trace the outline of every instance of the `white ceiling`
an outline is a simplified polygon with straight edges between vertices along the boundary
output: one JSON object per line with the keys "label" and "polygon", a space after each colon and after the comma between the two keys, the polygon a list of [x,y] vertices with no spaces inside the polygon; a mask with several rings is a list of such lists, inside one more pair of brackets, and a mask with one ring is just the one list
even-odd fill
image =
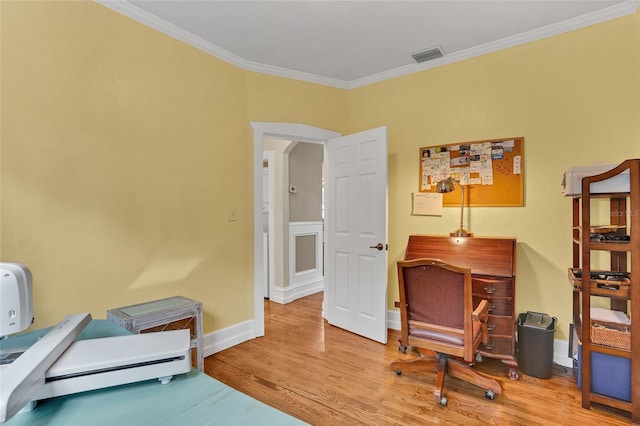
{"label": "white ceiling", "polygon": [[[96,0],[102,4],[156,29],[246,69],[344,88],[351,88],[510,47],[635,13],[640,4],[640,0],[514,0],[486,1],[480,0],[458,1],[454,0],[424,1],[265,1],[206,1],[166,0],[120,1]],[[444,57],[418,64],[414,61],[410,54],[438,46],[444,51]]]}

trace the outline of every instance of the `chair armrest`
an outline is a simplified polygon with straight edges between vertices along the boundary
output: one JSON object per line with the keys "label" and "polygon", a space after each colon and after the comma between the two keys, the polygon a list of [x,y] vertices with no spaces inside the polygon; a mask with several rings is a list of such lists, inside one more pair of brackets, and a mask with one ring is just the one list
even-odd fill
{"label": "chair armrest", "polygon": [[484,322],[488,316],[488,301],[486,300],[481,300],[481,301],[473,312],[472,315],[472,320],[475,321],[480,321]]}
{"label": "chair armrest", "polygon": [[472,314],[472,321],[476,322],[480,321],[481,335],[481,339],[482,343],[487,344],[489,341],[489,337],[487,325],[488,319],[488,300],[481,300],[481,301]]}

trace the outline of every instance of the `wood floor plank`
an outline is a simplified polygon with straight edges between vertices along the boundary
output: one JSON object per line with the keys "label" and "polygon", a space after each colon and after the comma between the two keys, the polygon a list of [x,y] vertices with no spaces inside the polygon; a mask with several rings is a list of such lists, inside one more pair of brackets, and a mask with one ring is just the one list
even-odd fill
{"label": "wood floor plank", "polygon": [[418,355],[410,348],[405,355],[398,352],[399,331],[389,330],[389,344],[383,345],[330,325],[322,319],[322,292],[284,305],[265,301],[265,337],[252,340],[205,358],[205,372],[228,385],[269,405],[314,425],[429,425],[433,424],[464,425],[490,424],[495,425],[629,425],[629,413],[598,405],[590,410],[581,409],[581,397],[572,373],[569,369],[554,364],[552,379],[544,380],[522,374],[516,381],[508,379],[508,367],[499,361],[485,358],[476,368],[497,378],[504,391],[492,400],[485,399],[483,390],[451,377],[445,379],[444,393],[448,400],[448,407],[442,407],[434,402],[433,394],[435,375],[432,371],[411,372],[398,376],[389,368],[392,361],[399,359],[412,359]]}

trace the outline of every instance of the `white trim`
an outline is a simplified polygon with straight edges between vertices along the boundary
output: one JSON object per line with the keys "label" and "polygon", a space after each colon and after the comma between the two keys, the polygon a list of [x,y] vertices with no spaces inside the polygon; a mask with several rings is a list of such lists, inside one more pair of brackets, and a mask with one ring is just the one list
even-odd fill
{"label": "white trim", "polygon": [[172,24],[126,1],[93,0],[100,4],[132,19],[232,64],[246,70],[329,86],[344,89],[352,89],[394,78],[479,56],[594,25],[614,19],[634,14],[640,6],[640,0],[630,0],[590,13],[541,28],[529,31],[479,46],[448,54],[441,58],[419,64],[413,64],[358,79],[345,81],[258,63],[246,60]]}
{"label": "white trim", "polygon": [[573,368],[573,358],[568,356],[569,342],[565,340],[554,339],[554,353],[553,362],[566,367]]}
{"label": "white trim", "polygon": [[276,210],[275,193],[276,182],[275,179],[276,169],[275,165],[276,161],[274,152],[264,152],[262,157],[267,159],[269,165],[268,188],[268,203],[269,207],[268,220],[268,257],[268,281],[269,285],[268,294],[270,295],[275,285],[275,261],[276,257],[275,248],[275,214]]}
{"label": "white trim", "polygon": [[274,66],[255,62],[247,60],[228,51],[154,15],[126,1],[100,0],[93,0],[104,6],[158,31],[238,67],[246,70],[324,85],[339,88],[348,89],[349,83],[340,80]]}
{"label": "white trim", "polygon": [[249,320],[234,325],[205,335],[203,336],[204,346],[204,357],[206,357],[244,342],[256,338],[255,325],[255,321]]}
{"label": "white trim", "polygon": [[287,287],[274,286],[270,295],[270,301],[282,304],[286,304],[294,301],[300,298],[308,296],[320,292],[324,291],[324,279],[322,278],[316,280],[312,280],[296,285],[291,285]]}
{"label": "white trim", "polygon": [[397,330],[401,330],[400,311],[397,309],[391,309],[387,310],[387,327],[390,329]]}
{"label": "white trim", "polygon": [[445,55],[439,58],[418,64],[412,64],[394,69],[370,76],[350,81],[348,89],[352,89],[365,86],[383,81],[448,64],[465,60],[532,42],[601,23],[635,13],[640,5],[640,0],[629,0],[629,1],[557,23],[484,44]]}

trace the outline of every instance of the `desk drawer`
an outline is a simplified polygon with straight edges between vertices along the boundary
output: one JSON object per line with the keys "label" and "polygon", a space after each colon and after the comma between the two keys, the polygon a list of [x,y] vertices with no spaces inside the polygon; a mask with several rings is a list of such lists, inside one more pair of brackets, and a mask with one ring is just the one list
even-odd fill
{"label": "desk drawer", "polygon": [[500,316],[490,315],[488,319],[487,326],[489,334],[491,335],[512,336],[514,333],[514,319],[510,316],[506,317],[504,316]]}
{"label": "desk drawer", "polygon": [[508,337],[500,337],[490,336],[489,341],[487,345],[481,343],[479,347],[479,352],[485,355],[490,355],[498,357],[501,355],[506,357],[513,356],[514,352],[513,345],[514,347],[514,340]]}
{"label": "desk drawer", "polygon": [[512,297],[513,293],[512,278],[496,277],[472,276],[472,286],[474,295],[478,295],[498,297]]}
{"label": "desk drawer", "polygon": [[513,317],[513,302],[511,298],[493,298],[473,295],[473,302],[474,308],[477,307],[481,300],[485,299],[488,300],[488,309],[490,315],[495,315]]}

